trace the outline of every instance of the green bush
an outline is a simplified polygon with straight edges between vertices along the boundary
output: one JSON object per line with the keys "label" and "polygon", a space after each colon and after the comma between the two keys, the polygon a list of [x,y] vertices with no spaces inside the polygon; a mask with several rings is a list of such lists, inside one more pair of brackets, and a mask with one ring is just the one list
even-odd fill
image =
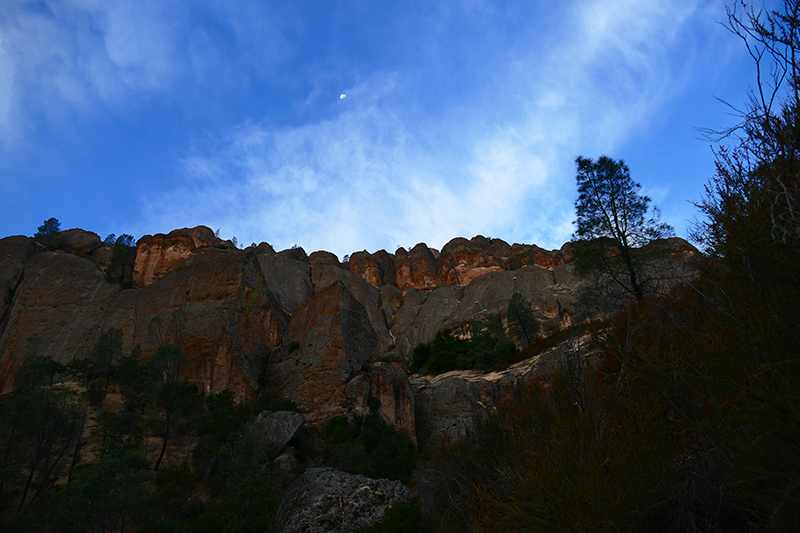
{"label": "green bush", "polygon": [[346,417],[334,417],[329,420],[324,431],[325,440],[324,449],[325,463],[352,474],[361,474],[376,479],[387,478],[407,483],[416,466],[419,451],[408,436],[385,423],[375,411],[364,417],[355,416],[351,421]]}
{"label": "green bush", "polygon": [[439,331],[430,345],[421,344],[416,347],[413,353],[411,368],[412,372],[423,370],[436,374],[456,370],[464,370],[473,369],[486,370],[504,366],[514,362],[518,354],[516,347],[505,335],[499,315],[491,315],[485,319],[473,322],[471,339],[463,339],[453,335],[452,330],[446,329]]}

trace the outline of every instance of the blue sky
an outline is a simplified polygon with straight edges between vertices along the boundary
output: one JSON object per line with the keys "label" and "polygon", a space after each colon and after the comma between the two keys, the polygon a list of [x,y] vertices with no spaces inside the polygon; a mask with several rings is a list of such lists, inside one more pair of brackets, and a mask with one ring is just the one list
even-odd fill
{"label": "blue sky", "polygon": [[718,98],[740,105],[754,79],[754,69],[741,43],[718,23],[725,19],[725,2],[714,0],[418,1],[383,1],[64,0],[42,1],[3,0],[0,5],[0,235],[33,234],[45,218],[57,217],[64,228],[80,227],[101,234],[150,234],[203,224],[243,243],[269,241],[277,250],[300,244],[309,252],[323,248],[341,256],[359,250],[408,248],[421,241],[438,248],[453,237],[482,235],[558,249],[572,235],[576,156],[622,158],[680,236],[685,236],[703,186],[714,169],[710,142],[701,140],[697,127],[721,128],[735,122]]}

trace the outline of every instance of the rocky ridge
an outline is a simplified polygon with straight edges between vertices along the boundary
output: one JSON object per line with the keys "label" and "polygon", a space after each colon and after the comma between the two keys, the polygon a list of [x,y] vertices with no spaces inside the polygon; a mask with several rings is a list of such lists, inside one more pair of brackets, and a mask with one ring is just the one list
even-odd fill
{"label": "rocky ridge", "polygon": [[[431,342],[438,331],[448,327],[468,336],[470,321],[494,313],[503,314],[514,292],[525,296],[546,335],[567,328],[576,321],[575,292],[581,283],[570,267],[570,244],[553,251],[481,237],[452,239],[439,252],[421,243],[406,251],[354,252],[345,264],[330,252],[318,251],[308,255],[301,247],[277,252],[267,243],[241,250],[218,238],[205,226],[143,237],[137,241],[132,288],[122,289],[104,278],[114,250],[94,233],[76,229],[59,232],[56,251],[49,251],[30,238],[18,236],[0,240],[0,394],[12,390],[15,370],[29,354],[48,355],[63,363],[86,356],[103,332],[113,327],[122,330],[125,353],[140,344],[144,353],[151,353],[159,342],[179,342],[187,356],[185,375],[207,393],[230,389],[237,398],[249,397],[268,385],[296,402],[310,423],[318,425],[334,415],[368,412],[369,398],[378,398],[383,419],[422,442],[441,434],[461,435],[473,422],[456,413],[475,413],[498,399],[505,384],[530,381],[540,366],[513,367],[498,377],[462,373],[429,378],[407,378],[407,361],[416,344]],[[687,242],[674,238],[668,242],[678,262],[687,263],[697,252]],[[441,421],[452,417],[450,426]]]}

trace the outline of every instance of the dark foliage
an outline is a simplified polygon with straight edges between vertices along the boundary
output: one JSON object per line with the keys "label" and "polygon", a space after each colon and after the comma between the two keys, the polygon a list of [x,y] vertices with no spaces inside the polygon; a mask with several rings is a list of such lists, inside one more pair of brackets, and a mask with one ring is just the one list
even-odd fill
{"label": "dark foliage", "polygon": [[461,369],[477,369],[486,370],[508,365],[515,362],[518,352],[514,343],[506,336],[500,315],[490,315],[484,319],[475,321],[471,324],[472,334],[468,340],[454,335],[452,330],[446,329],[439,331],[430,345],[421,344],[416,347],[413,353],[411,371],[426,371],[434,374]]}
{"label": "dark foliage", "polygon": [[37,232],[33,235],[35,240],[49,249],[52,250],[56,249],[57,245],[57,236],[60,231],[60,223],[58,219],[51,217],[43,222],[43,224],[37,228]]}
{"label": "dark foliage", "polygon": [[595,291],[603,291],[603,301],[617,305],[619,301],[632,298],[640,299],[656,291],[652,281],[662,275],[652,271],[658,256],[645,246],[653,241],[674,235],[674,231],[669,225],[659,222],[659,211],[654,208],[648,219],[650,198],[639,194],[640,184],[632,180],[627,165],[621,160],[615,160],[603,155],[597,161],[579,156],[576,160],[578,197],[575,203],[577,229],[573,236],[574,248],[574,263],[579,272],[595,281]]}
{"label": "dark foliage", "polygon": [[324,454],[326,463],[346,472],[365,475],[377,479],[383,478],[397,480],[407,483],[416,466],[419,455],[417,448],[407,436],[386,424],[375,411],[364,417],[353,417],[351,421],[346,417],[335,417],[329,420],[325,428],[325,437]]}
{"label": "dark foliage", "polygon": [[118,284],[123,288],[130,288],[133,282],[132,280],[136,254],[136,250],[134,238],[128,234],[124,234],[117,237],[113,245],[111,261],[106,272],[106,280],[111,283]]}

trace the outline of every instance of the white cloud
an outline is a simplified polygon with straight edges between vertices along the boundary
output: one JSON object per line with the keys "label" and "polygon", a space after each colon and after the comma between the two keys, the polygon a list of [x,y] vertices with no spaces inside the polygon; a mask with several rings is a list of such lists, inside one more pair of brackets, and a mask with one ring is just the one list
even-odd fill
{"label": "white cloud", "polygon": [[[245,242],[265,240],[279,248],[299,244],[309,250],[326,249],[341,255],[361,249],[408,247],[422,240],[437,248],[455,236],[487,235],[557,247],[571,235],[574,159],[579,153],[594,157],[612,149],[643,127],[681,87],[672,84],[684,67],[671,56],[701,2],[691,0],[671,2],[620,0],[580,2],[560,34],[543,34],[524,52],[519,42],[513,58],[504,60],[501,51],[485,60],[496,65],[484,74],[491,80],[475,109],[444,101],[439,115],[420,117],[410,113],[426,88],[404,83],[415,78],[415,72],[375,73],[358,86],[341,88],[349,97],[341,103],[333,93],[336,104],[328,118],[297,127],[277,127],[267,121],[242,125],[221,142],[200,148],[183,162],[187,185],[150,208],[150,225],[170,228],[199,223],[214,224]],[[177,198],[185,199],[189,217],[173,209]],[[498,118],[488,129],[481,118]],[[323,92],[309,96],[318,102]]]}

